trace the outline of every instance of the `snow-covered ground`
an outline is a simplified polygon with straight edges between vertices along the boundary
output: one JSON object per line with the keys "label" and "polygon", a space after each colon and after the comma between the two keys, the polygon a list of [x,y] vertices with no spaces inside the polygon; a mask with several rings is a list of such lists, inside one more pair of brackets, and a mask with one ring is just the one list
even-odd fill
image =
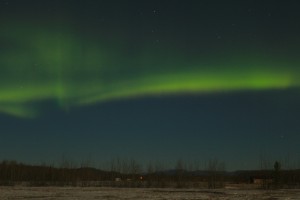
{"label": "snow-covered ground", "polygon": [[0,200],[13,199],[17,199],[52,200],[56,199],[61,200],[93,200],[97,199],[106,200],[120,200],[124,199],[129,200],[135,200],[139,199],[144,200],[193,200],[300,200],[300,190],[278,190],[274,191],[254,190],[235,190],[231,189],[211,190],[180,189],[167,189],[121,188],[104,188],[88,187],[84,188],[78,187],[0,187]]}

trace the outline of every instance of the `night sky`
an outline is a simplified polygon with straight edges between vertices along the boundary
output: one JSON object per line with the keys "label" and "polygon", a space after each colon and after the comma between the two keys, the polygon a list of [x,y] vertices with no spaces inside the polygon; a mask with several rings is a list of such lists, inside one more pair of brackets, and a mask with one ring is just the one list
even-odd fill
{"label": "night sky", "polygon": [[199,160],[202,164],[214,158],[226,162],[226,170],[247,169],[258,169],[261,157],[271,161],[280,160],[286,168],[300,168],[300,105],[300,3],[296,0],[278,1],[250,0],[246,1],[202,0],[143,1],[139,0],[42,0],[0,0],[0,160],[7,159],[29,163],[56,162],[63,156],[76,162],[91,159],[98,163],[115,158],[133,158],[144,164],[148,162],[161,162],[170,167],[179,159],[189,162]]}

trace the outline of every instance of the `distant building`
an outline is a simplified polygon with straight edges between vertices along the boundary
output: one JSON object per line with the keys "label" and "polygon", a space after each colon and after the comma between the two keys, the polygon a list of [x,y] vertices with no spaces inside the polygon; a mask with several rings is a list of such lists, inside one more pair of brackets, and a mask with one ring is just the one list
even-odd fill
{"label": "distant building", "polygon": [[271,178],[263,178],[259,177],[261,178],[254,178],[252,179],[252,183],[258,185],[268,184],[272,184],[273,183],[273,179]]}

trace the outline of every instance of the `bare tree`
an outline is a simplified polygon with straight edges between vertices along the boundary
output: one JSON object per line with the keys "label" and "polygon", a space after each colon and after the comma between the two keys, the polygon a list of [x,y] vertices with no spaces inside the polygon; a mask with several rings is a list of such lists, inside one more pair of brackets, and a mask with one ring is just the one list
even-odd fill
{"label": "bare tree", "polygon": [[153,186],[153,182],[154,168],[152,164],[152,162],[149,162],[147,166],[147,187],[149,187]]}
{"label": "bare tree", "polygon": [[277,160],[274,164],[274,186],[276,189],[280,187],[280,175],[281,165]]}
{"label": "bare tree", "polygon": [[165,168],[164,164],[158,161],[155,164],[154,170],[155,172],[155,177],[154,177],[156,184],[156,186],[164,188],[166,185],[166,181],[163,173],[165,169]]}
{"label": "bare tree", "polygon": [[184,187],[184,180],[185,166],[183,161],[182,160],[178,160],[175,167],[176,173],[176,183],[178,188],[180,188]]}
{"label": "bare tree", "polygon": [[213,189],[219,187],[223,187],[224,185],[224,181],[225,163],[223,162],[219,162],[218,159],[213,159],[215,160],[210,160],[208,163],[207,170],[209,174],[208,179],[208,187]]}

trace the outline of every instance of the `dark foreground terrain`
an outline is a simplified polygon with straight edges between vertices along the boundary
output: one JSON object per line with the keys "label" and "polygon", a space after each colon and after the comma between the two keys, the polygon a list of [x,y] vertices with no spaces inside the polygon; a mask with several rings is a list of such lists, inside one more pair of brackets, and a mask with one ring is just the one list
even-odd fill
{"label": "dark foreground terrain", "polygon": [[135,199],[164,200],[168,199],[177,200],[244,200],[300,200],[300,190],[243,190],[231,189],[209,190],[185,189],[156,189],[146,188],[148,189],[140,188],[104,188],[88,187],[84,188],[78,187],[21,187],[0,187],[0,200],[15,199],[23,199],[46,200],[52,200],[56,199],[61,200],[70,200],[81,199],[90,200],[94,199],[109,200]]}

